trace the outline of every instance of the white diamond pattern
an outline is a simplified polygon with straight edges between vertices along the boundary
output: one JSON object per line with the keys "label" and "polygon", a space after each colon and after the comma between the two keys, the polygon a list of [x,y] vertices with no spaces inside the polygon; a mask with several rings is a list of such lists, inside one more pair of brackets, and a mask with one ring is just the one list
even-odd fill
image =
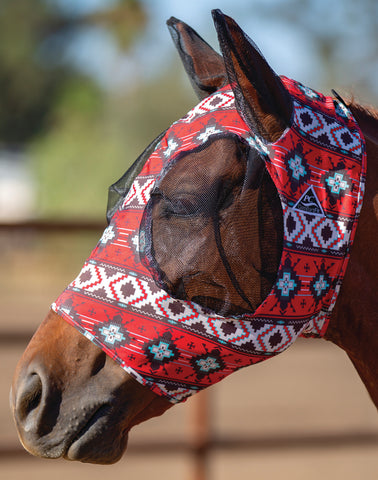
{"label": "white diamond pattern", "polygon": [[[295,114],[295,122],[303,132],[312,137],[316,140],[320,140],[322,144],[327,146],[328,144],[335,149],[342,149],[355,155],[361,155],[362,151],[362,144],[360,136],[356,131],[352,131],[339,123],[333,119],[327,118],[319,112],[315,112],[310,108],[303,106],[296,102],[294,102]],[[326,138],[327,142],[322,141],[321,137]],[[344,142],[347,137],[351,141]]]}
{"label": "white diamond pattern", "polygon": [[[300,245],[311,243],[314,248],[336,250],[340,250],[348,245],[350,235],[347,229],[346,223],[343,219],[333,220],[325,217],[313,216],[287,207],[284,212],[285,239],[290,242],[294,242]],[[290,229],[287,227],[290,222]],[[293,222],[295,225],[293,229]]]}

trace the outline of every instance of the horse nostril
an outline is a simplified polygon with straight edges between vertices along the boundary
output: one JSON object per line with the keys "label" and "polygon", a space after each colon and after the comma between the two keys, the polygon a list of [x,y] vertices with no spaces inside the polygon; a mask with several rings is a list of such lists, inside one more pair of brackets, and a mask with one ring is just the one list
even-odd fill
{"label": "horse nostril", "polygon": [[91,372],[91,376],[95,376],[98,372],[102,370],[105,365],[106,361],[106,357],[107,357],[105,352],[101,351],[95,358],[92,367]]}
{"label": "horse nostril", "polygon": [[51,376],[41,366],[35,363],[30,365],[24,375],[20,374],[19,379],[14,388],[14,416],[19,433],[23,436],[27,434],[29,439],[35,436],[39,438],[48,434],[55,428],[60,409],[62,398],[61,390],[53,383]]}
{"label": "horse nostril", "polygon": [[42,381],[40,377],[37,373],[33,372],[34,373],[29,374],[22,387],[19,393],[17,398],[16,409],[16,413],[20,421],[24,422],[27,418],[40,404],[42,396]]}

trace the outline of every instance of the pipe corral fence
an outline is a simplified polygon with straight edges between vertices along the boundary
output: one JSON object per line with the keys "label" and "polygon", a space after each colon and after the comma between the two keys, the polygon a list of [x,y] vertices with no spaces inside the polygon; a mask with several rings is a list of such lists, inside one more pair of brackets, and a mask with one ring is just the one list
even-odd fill
{"label": "pipe corral fence", "polygon": [[[172,417],[163,433],[155,431],[150,437],[147,431],[134,440],[131,435],[127,457],[137,456],[142,461],[153,453],[172,456],[184,454],[190,457],[191,470],[188,477],[195,480],[207,480],[221,477],[223,470],[226,479],[233,473],[240,478],[252,478],[253,465],[259,455],[271,454],[273,458],[285,453],[302,459],[309,453],[321,459],[323,452],[344,452],[350,458],[354,451],[372,452],[368,462],[356,459],[355,468],[365,480],[378,477],[378,425],[374,407],[348,360],[334,347],[320,340],[299,340],[293,356],[281,356],[264,364],[275,363],[271,366],[255,366],[247,372],[234,374],[236,378],[222,382],[216,387],[202,392],[181,407],[181,412],[185,411],[185,423]],[[1,313],[0,332],[1,351],[13,350],[21,353],[48,309],[49,305],[78,271],[105,227],[104,223],[93,221],[29,221],[14,223],[0,223],[0,257],[1,261],[0,290]],[[1,418],[7,418],[5,429],[0,437],[0,461],[11,460],[17,463],[28,457],[16,438],[15,428],[11,424],[9,408],[4,400],[1,405]],[[222,458],[233,453],[251,456],[251,467],[245,467],[248,474],[239,473],[237,464],[226,474],[226,466],[213,469],[214,454],[222,465]],[[349,466],[351,477],[345,476],[344,470],[325,478],[339,479],[356,478],[354,470]],[[282,468],[280,478],[298,478],[290,474],[286,477]],[[365,474],[361,473],[360,461],[366,466]],[[182,426],[184,431],[177,436],[174,432]],[[273,478],[273,473],[263,478]],[[6,376],[11,379],[11,370]],[[159,427],[164,424],[164,415]],[[155,478],[160,478],[155,469]]]}

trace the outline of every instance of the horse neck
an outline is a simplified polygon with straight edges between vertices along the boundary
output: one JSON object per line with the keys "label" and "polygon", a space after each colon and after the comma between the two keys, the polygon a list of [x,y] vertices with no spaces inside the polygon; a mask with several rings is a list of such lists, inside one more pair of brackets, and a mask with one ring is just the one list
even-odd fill
{"label": "horse neck", "polygon": [[331,341],[346,351],[364,382],[373,400],[378,408],[378,384],[377,380],[378,364],[378,337],[376,333],[378,318],[377,276],[378,266],[377,240],[378,236],[378,196],[377,192],[378,178],[378,115],[371,112],[353,103],[350,107],[365,137],[367,153],[367,174],[365,195],[362,209],[349,262],[342,286],[325,338]]}

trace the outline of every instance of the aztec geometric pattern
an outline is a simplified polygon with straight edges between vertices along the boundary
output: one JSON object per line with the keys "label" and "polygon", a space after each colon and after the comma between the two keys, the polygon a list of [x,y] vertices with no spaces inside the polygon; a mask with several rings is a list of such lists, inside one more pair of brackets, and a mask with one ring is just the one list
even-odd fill
{"label": "aztec geometric pattern", "polygon": [[[236,370],[272,357],[288,348],[299,335],[310,336],[323,336],[344,275],[363,197],[365,172],[365,144],[361,133],[350,112],[338,101],[320,94],[282,76],[284,84],[292,96],[294,108],[293,123],[278,141],[268,145],[250,131],[236,109],[232,90],[227,86],[206,98],[183,118],[170,127],[136,178],[99,242],[77,277],[51,307],[115,360],[138,381],[173,402],[179,402],[196,392],[219,381]],[[212,315],[194,302],[175,299],[157,285],[140,258],[140,252],[145,249],[143,234],[139,227],[154,184],[176,156],[205,144],[214,135],[220,136],[235,135],[262,155],[280,196],[283,211],[284,233],[283,253],[276,280],[271,292],[254,313],[228,318]]]}

